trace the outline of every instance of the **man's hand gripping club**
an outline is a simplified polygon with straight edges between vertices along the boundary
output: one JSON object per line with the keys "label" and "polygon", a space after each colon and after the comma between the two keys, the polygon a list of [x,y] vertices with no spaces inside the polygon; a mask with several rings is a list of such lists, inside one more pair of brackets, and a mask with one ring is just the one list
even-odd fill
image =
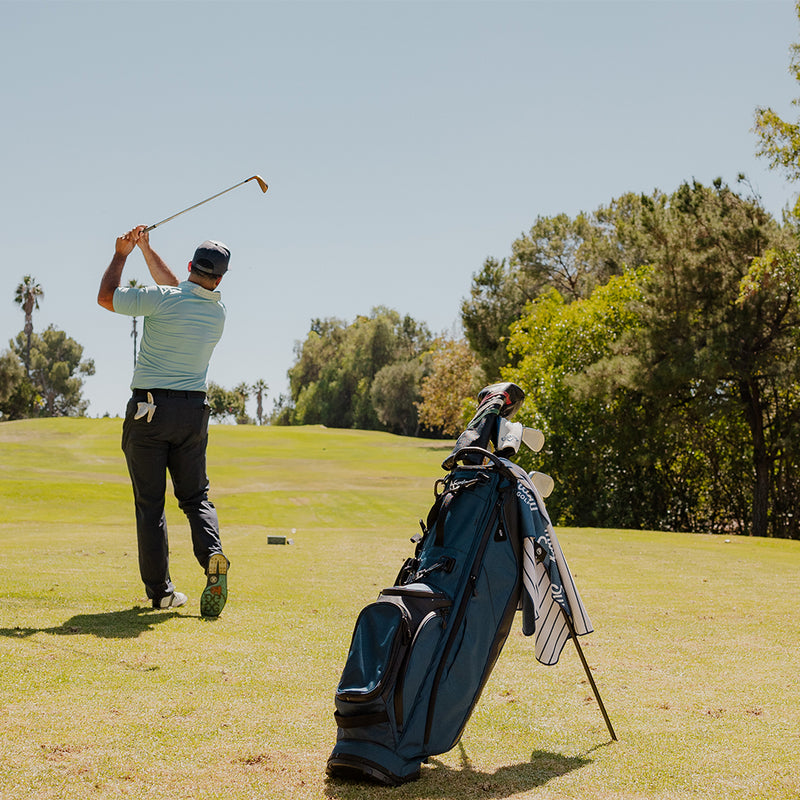
{"label": "man's hand gripping club", "polygon": [[151,275],[156,284],[163,285],[177,286],[179,282],[176,276],[156,252],[150,247],[149,236],[144,225],[139,225],[116,239],[114,256],[102,277],[97,299],[98,304],[112,312],[114,291],[120,286],[122,274],[127,258],[136,246],[140,248]]}

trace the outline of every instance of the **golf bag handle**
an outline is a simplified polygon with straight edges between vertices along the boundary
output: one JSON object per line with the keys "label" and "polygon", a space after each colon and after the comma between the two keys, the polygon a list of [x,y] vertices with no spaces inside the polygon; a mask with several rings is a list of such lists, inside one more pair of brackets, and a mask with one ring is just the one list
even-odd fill
{"label": "golf bag handle", "polygon": [[479,456],[488,459],[507,477],[517,481],[517,477],[513,473],[496,454],[483,448],[475,446],[467,446],[459,450],[451,456],[454,466],[466,456]]}

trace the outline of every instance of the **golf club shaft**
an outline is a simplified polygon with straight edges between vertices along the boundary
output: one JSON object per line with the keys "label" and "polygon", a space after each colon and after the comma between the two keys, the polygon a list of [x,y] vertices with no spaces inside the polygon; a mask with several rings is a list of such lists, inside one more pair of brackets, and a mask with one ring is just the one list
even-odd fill
{"label": "golf club shaft", "polygon": [[226,193],[252,180],[256,180],[263,192],[267,192],[267,185],[260,176],[256,175],[246,179],[199,202],[156,223],[145,228],[146,233],[165,223]]}

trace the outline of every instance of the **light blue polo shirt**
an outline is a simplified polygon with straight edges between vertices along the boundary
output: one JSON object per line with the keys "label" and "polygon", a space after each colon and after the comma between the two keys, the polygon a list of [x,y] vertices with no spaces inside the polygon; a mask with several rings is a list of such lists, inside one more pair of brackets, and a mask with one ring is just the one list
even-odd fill
{"label": "light blue polo shirt", "polygon": [[178,286],[120,287],[115,290],[113,298],[114,311],[129,316],[142,316],[144,320],[142,340],[130,388],[151,389],[156,388],[186,391],[206,391],[208,367],[212,353],[223,332],[226,312],[219,292],[208,290],[190,281],[183,281]]}

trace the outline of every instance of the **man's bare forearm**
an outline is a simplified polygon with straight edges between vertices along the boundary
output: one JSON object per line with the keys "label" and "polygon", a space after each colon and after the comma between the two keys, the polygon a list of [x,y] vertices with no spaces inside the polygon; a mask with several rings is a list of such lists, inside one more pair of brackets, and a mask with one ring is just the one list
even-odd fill
{"label": "man's bare forearm", "polygon": [[97,298],[97,304],[113,312],[113,298],[115,290],[119,287],[124,266],[128,257],[116,251],[109,265],[102,276]]}
{"label": "man's bare forearm", "polygon": [[97,299],[98,304],[110,311],[114,311],[113,302],[114,291],[120,286],[122,272],[128,256],[135,246],[141,234],[141,225],[118,237],[115,243],[115,253],[109,265],[106,269],[102,277]]}
{"label": "man's bare forearm", "polygon": [[156,284],[161,285],[177,286],[180,283],[177,277],[159,255],[150,247],[148,242],[143,237],[138,243],[151,275]]}

